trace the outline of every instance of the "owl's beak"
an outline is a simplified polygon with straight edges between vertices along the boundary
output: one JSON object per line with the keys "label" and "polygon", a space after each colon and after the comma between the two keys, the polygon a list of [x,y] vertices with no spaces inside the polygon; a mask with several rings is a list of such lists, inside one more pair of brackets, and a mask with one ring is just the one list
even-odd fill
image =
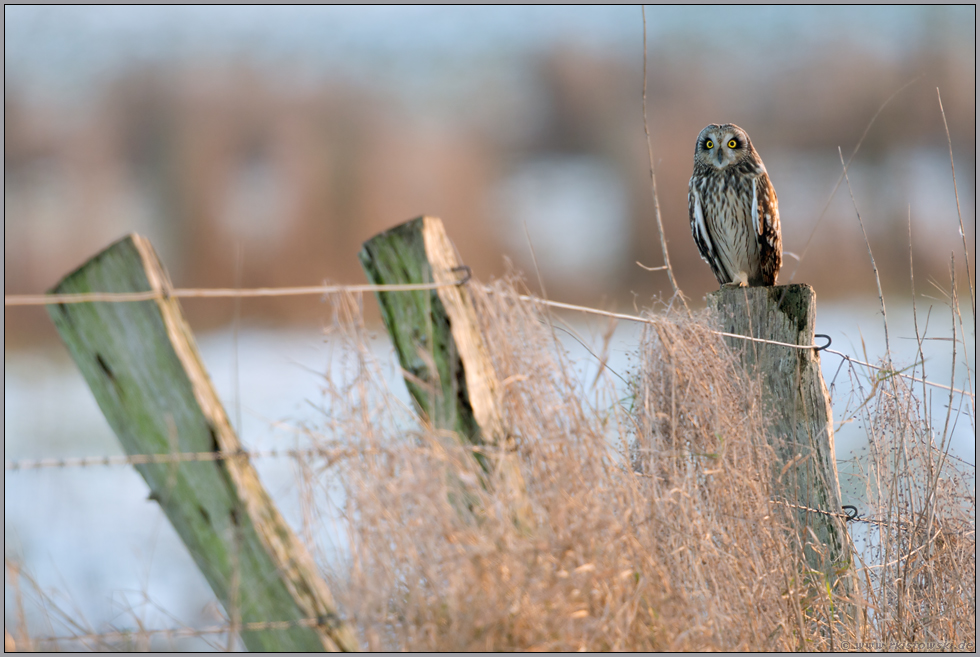
{"label": "owl's beak", "polygon": [[723,161],[723,149],[719,147],[717,150],[717,161],[719,166],[722,165]]}

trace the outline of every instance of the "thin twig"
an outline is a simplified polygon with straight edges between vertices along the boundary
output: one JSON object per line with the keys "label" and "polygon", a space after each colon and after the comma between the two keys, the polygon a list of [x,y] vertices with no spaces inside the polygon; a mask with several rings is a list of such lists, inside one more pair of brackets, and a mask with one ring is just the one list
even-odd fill
{"label": "thin twig", "polygon": [[[795,269],[789,278],[789,282],[793,281],[806,255],[813,238],[816,234],[823,219],[841,184],[844,180],[843,172],[839,177],[822,210],[808,238],[800,255],[796,257],[797,263]],[[847,161],[848,167],[861,147],[863,142],[877,118],[887,105],[901,92],[922,77],[921,75],[909,81],[889,96],[879,107],[868,123]]]}
{"label": "thin twig", "polygon": [[952,177],[961,237],[962,239],[967,271],[967,277],[970,291],[971,307],[973,311],[975,325],[976,317],[975,290],[971,273],[968,248],[965,233],[955,175],[955,167],[950,135],[946,116],[942,104],[939,88],[937,87],[937,96],[944,124],[949,149]]}
{"label": "thin twig", "polygon": [[888,364],[891,365],[891,355],[886,310],[880,278],[868,237],[849,182],[849,177],[847,173],[847,165],[844,161],[840,147],[838,148],[840,160],[843,168],[843,173],[857,218],[862,231],[871,262],[878,290],[880,304],[883,316],[886,357]]}
{"label": "thin twig", "polygon": [[643,26],[643,73],[642,96],[643,121],[648,153],[651,183],[651,188],[662,251],[666,270],[675,295],[680,297],[687,309],[687,303],[675,279],[670,262],[662,220],[658,197],[653,154],[647,116],[647,96],[646,92],[647,84],[647,26],[645,12],[645,6],[641,5],[641,10]]}
{"label": "thin twig", "polygon": [[[541,292],[543,298],[547,299],[547,295],[542,273],[538,265],[535,252],[526,221],[525,220],[524,225],[525,235],[532,258],[532,262]],[[555,351],[558,358],[564,363],[564,354],[561,348],[551,313],[545,313],[555,347]],[[568,377],[567,367],[562,367],[561,369],[563,376]]]}

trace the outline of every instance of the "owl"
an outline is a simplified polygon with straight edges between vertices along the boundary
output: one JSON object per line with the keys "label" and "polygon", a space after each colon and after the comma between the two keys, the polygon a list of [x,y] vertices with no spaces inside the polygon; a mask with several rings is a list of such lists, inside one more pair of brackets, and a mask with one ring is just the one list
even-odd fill
{"label": "owl", "polygon": [[775,283],[782,261],[782,251],[777,197],[762,161],[744,130],[733,124],[710,124],[698,136],[695,152],[693,173],[689,185],[689,212],[693,236],[703,259],[708,263],[721,286],[770,286]]}

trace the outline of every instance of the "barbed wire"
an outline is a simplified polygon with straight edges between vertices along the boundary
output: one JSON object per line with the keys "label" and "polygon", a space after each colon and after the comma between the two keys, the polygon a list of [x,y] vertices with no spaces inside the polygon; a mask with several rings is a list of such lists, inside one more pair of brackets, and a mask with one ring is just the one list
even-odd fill
{"label": "barbed wire", "polygon": [[[5,460],[4,469],[12,472],[45,469],[59,469],[152,464],[165,464],[195,462],[210,462],[240,458],[256,459],[273,458],[289,458],[298,459],[318,456],[333,460],[376,452],[378,450],[366,450],[362,448],[333,448],[280,449],[274,448],[263,450],[247,450],[243,449],[233,452],[212,451],[204,452],[175,452],[156,454],[113,455]],[[976,468],[974,464],[952,454],[947,454],[947,458],[951,458],[971,468]],[[471,450],[476,452],[484,450],[474,445]]]}
{"label": "barbed wire", "polygon": [[[31,637],[31,644],[41,644],[102,641],[120,641],[161,637],[165,639],[190,638],[236,632],[284,630],[300,627],[312,628],[329,627],[335,624],[334,619],[323,617],[298,619],[289,621],[267,621],[222,625],[216,625],[200,628],[179,628],[139,629],[135,630],[46,637]],[[785,500],[769,500],[773,503],[778,504],[794,509],[837,518],[849,523],[855,522],[887,527],[909,527],[915,524],[904,520],[889,521],[873,518],[865,518],[858,515],[856,507],[846,505],[841,509],[853,509],[853,514],[827,511],[792,503]],[[975,527],[959,531],[943,531],[948,535],[966,535],[975,534]],[[298,454],[307,450],[288,450],[284,455]]]}
{"label": "barbed wire", "polygon": [[[461,280],[450,283],[406,284],[323,285],[319,286],[237,289],[225,288],[177,288],[168,290],[120,293],[93,292],[87,293],[32,295],[4,295],[4,306],[36,306],[95,302],[118,303],[164,299],[172,297],[187,298],[247,298],[318,294],[322,296],[345,293],[420,291],[459,286],[469,282],[472,275],[469,266],[463,265],[453,269],[465,273]],[[708,329],[711,333],[725,337],[801,350],[825,351],[850,362],[882,372],[941,389],[974,398],[974,393],[923,379],[859,360],[839,351],[830,349],[830,337],[823,335],[816,336],[827,338],[827,345],[801,345],[758,338]],[[515,295],[520,300],[546,306],[627,321],[656,325],[659,320],[655,318],[611,312],[585,306],[553,301],[530,295]],[[482,286],[486,292],[495,292],[490,286]]]}
{"label": "barbed wire", "polygon": [[243,623],[232,625],[217,625],[200,628],[176,628],[142,629],[73,635],[30,638],[31,643],[47,643],[101,641],[121,641],[139,638],[161,637],[168,639],[200,637],[231,632],[279,630],[285,630],[297,627],[314,628],[329,628],[336,624],[327,618],[307,618],[288,621],[262,621]]}
{"label": "barbed wire", "polygon": [[175,452],[156,454],[112,455],[99,456],[5,460],[5,471],[72,468],[80,467],[156,464],[165,464],[191,462],[209,462],[239,458],[246,458],[250,459],[287,457],[297,459],[315,456],[327,457],[332,460],[367,453],[364,449],[344,448],[329,449],[325,448],[308,448],[306,449],[294,449],[240,450],[232,452],[213,451],[203,452]]}
{"label": "barbed wire", "polygon": [[[302,449],[239,450],[232,452],[174,452],[163,454],[148,454],[63,458],[5,460],[5,471],[19,471],[43,469],[57,469],[79,467],[184,463],[191,462],[210,462],[240,458],[276,458],[281,457],[299,459],[319,456],[326,457],[331,461],[378,451],[359,448],[308,448]],[[861,517],[854,506],[846,505],[841,509],[853,509],[853,514],[823,510],[792,503],[785,500],[770,500],[774,503],[798,510],[834,517],[850,522],[859,522],[883,526],[909,524],[904,520],[888,521]]]}

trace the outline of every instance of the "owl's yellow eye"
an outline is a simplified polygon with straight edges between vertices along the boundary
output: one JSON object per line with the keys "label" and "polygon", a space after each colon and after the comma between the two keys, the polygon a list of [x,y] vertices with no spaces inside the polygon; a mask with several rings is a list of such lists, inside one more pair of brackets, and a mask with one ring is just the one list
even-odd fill
{"label": "owl's yellow eye", "polygon": [[735,139],[731,139],[728,143],[728,147],[733,149],[737,147],[737,142]]}
{"label": "owl's yellow eye", "polygon": [[705,147],[708,149],[712,149],[714,146],[714,144],[712,140],[707,140],[705,143]]}

